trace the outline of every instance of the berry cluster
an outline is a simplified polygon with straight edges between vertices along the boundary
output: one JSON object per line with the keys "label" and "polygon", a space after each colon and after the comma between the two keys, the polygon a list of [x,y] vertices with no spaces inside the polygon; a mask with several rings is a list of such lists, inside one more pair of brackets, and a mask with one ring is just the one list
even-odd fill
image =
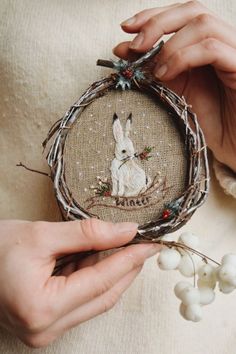
{"label": "berry cluster", "polygon": [[[215,289],[217,285],[220,291],[226,294],[231,293],[236,287],[236,254],[228,254],[224,255],[220,264],[199,252],[197,249],[199,241],[197,236],[186,231],[185,233],[181,234],[177,242],[168,242],[162,242],[169,247],[161,249],[157,262],[161,270],[172,270],[177,269],[184,277],[194,277],[193,284],[184,280],[177,283],[174,289],[175,295],[181,300],[180,309],[180,314],[187,320],[197,322],[202,319],[202,307],[213,302],[215,298]],[[209,264],[207,260],[211,260],[215,265]]]}
{"label": "berry cluster", "polygon": [[111,196],[112,186],[110,180],[109,182],[107,178],[104,178],[102,181],[101,177],[97,176],[98,184],[98,186],[96,187],[92,186],[89,188],[93,189],[97,197],[98,196],[109,197]]}
{"label": "berry cluster", "polygon": [[148,161],[152,156],[153,155],[150,155],[154,147],[149,146],[145,146],[144,150],[137,156],[142,160],[144,160]]}
{"label": "berry cluster", "polygon": [[128,69],[123,69],[125,70],[121,71],[122,76],[123,76],[128,79],[131,79],[133,77],[134,73],[134,71],[130,68],[126,68]]}

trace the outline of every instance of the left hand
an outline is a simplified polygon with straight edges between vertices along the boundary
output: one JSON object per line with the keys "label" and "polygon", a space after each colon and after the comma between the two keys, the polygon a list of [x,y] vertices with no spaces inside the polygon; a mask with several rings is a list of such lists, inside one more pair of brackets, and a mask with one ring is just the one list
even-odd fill
{"label": "left hand", "polygon": [[86,220],[54,223],[39,221],[35,222],[11,220],[0,220],[0,325],[18,337],[26,344],[32,347],[42,347],[48,345],[67,330],[108,310],[114,305],[139,273],[145,260],[156,253],[160,247],[154,244],[142,244],[126,247],[99,261],[95,255],[91,255],[80,261],[72,262],[57,276],[51,276],[58,256],[93,250],[99,251],[116,247],[120,247],[133,239],[137,231],[137,223],[113,223],[91,218]]}

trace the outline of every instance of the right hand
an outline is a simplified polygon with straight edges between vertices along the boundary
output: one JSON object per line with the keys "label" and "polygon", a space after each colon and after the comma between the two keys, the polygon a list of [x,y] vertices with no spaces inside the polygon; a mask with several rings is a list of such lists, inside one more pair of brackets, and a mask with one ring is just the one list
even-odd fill
{"label": "right hand", "polygon": [[57,258],[63,255],[90,250],[103,250],[121,246],[132,240],[137,231],[137,225],[133,223],[122,223],[116,224],[100,221],[95,218],[81,221],[51,223],[46,222],[8,221],[0,221],[0,325],[18,337],[26,344],[35,347],[41,347],[47,345],[67,330],[108,310],[115,304],[140,271],[146,258],[155,254],[158,250],[158,246],[151,244],[134,245],[124,248],[102,260],[98,261],[94,255],[81,262],[68,265],[59,276],[51,276]]}
{"label": "right hand", "polygon": [[197,113],[200,125],[205,134],[206,142],[218,160],[227,165],[236,172],[236,78],[236,28],[230,25],[218,17],[198,1],[188,1],[167,6],[147,9],[136,14],[121,24],[123,31],[130,33],[138,33],[132,42],[128,41],[118,44],[114,50],[115,55],[125,59],[130,58],[135,54],[144,53],[151,49],[164,34],[172,34],[171,38],[167,40],[161,51],[153,61],[157,63],[153,74],[178,94],[185,97],[187,102],[192,105],[193,111]]}

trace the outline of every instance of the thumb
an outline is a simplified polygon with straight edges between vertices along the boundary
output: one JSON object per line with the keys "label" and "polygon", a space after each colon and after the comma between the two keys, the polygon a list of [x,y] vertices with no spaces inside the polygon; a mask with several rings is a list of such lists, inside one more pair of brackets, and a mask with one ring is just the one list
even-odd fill
{"label": "thumb", "polygon": [[46,246],[50,251],[51,255],[57,256],[63,254],[93,250],[103,250],[122,246],[134,238],[137,231],[138,224],[129,222],[117,223],[107,222],[93,218],[77,221],[47,223],[47,229]]}

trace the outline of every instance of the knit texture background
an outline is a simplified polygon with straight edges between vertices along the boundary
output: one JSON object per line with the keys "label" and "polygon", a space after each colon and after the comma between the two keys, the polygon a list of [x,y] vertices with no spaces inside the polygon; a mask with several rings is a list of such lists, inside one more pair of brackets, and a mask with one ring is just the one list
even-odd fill
{"label": "knit texture background", "polygon": [[[123,33],[118,26],[120,22],[145,8],[166,5],[172,2],[164,0],[85,0],[0,0],[0,147],[0,196],[0,218],[60,221],[60,215],[53,194],[53,188],[50,180],[43,176],[30,173],[15,166],[20,160],[36,169],[48,171],[41,145],[51,125],[63,115],[66,110],[92,82],[108,74],[109,69],[96,67],[96,59],[101,58],[108,59],[112,57],[112,48],[119,42],[126,40],[131,37]],[[182,277],[176,272],[162,272],[157,269],[155,256],[146,263],[142,272],[117,305],[110,311],[73,329],[47,348],[37,350],[29,349],[4,330],[0,330],[0,353],[9,354],[27,354],[31,353],[44,354],[127,354],[235,354],[236,340],[236,294],[224,295],[217,293],[216,300],[213,304],[204,308],[204,320],[197,324],[184,321],[178,313],[179,302],[173,294],[173,287]],[[210,195],[206,204],[199,209],[185,228],[200,235],[203,251],[219,261],[222,254],[236,251],[236,200],[225,195],[213,178]],[[236,24],[236,2],[232,0],[207,0],[203,3],[229,22]]]}

